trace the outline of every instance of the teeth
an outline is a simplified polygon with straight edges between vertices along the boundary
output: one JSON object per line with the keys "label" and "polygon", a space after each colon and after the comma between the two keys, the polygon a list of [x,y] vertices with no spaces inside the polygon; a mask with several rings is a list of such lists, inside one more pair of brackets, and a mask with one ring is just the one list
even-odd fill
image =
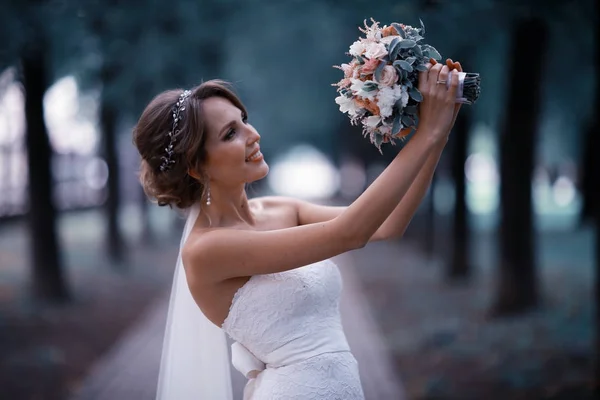
{"label": "teeth", "polygon": [[259,150],[258,152],[257,152],[253,155],[246,160],[248,161],[253,161],[258,159],[262,154]]}

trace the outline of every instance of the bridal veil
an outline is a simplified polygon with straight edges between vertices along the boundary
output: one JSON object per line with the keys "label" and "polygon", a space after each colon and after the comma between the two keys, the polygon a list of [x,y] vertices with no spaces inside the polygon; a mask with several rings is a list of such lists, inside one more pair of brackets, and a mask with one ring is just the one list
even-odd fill
{"label": "bridal veil", "polygon": [[200,205],[196,204],[188,209],[188,215],[181,239],[170,299],[158,380],[157,400],[203,400],[218,399],[229,400],[233,399],[229,357],[225,333],[206,318],[192,298],[187,282],[181,256],[181,251],[200,212]]}

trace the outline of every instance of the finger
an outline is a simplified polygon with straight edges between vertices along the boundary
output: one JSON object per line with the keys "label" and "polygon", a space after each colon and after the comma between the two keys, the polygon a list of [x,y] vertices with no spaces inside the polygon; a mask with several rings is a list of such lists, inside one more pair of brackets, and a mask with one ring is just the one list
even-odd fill
{"label": "finger", "polygon": [[456,68],[459,72],[463,72],[462,66],[461,66],[460,62],[455,62]]}
{"label": "finger", "polygon": [[437,63],[437,61],[435,59],[431,58],[430,57],[429,63],[430,61],[431,65],[436,65]]}
{"label": "finger", "polygon": [[433,65],[429,71],[428,76],[428,86],[430,89],[434,87],[439,79],[439,74],[442,69],[443,65],[445,68],[445,65],[440,64],[442,63],[438,63],[434,65]]}
{"label": "finger", "polygon": [[446,65],[447,65],[450,71],[454,69],[455,67],[455,63],[451,60],[453,59],[448,58],[446,61]]}
{"label": "finger", "polygon": [[428,75],[430,68],[431,70],[432,64],[428,63],[424,65],[426,65],[427,69],[426,71],[420,71],[418,75],[419,76],[418,87],[419,91],[423,93],[424,92],[425,92],[428,86]]}
{"label": "finger", "polygon": [[448,90],[447,89],[447,85],[446,82],[449,77],[449,73],[450,71],[447,65],[446,66],[445,63],[440,71],[438,78],[439,83],[440,82],[436,87],[444,91]]}
{"label": "finger", "polygon": [[451,99],[455,100],[456,98],[458,88],[459,80],[459,71],[454,70],[456,71],[452,71],[451,76],[451,82],[450,87],[448,91],[448,95]]}

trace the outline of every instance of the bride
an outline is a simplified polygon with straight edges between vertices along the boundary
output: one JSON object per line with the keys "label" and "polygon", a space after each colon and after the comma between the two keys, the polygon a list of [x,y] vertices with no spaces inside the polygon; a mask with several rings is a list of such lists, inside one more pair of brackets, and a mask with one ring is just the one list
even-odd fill
{"label": "bride", "polygon": [[[185,210],[188,215],[183,234],[172,290],[161,364],[157,398],[163,400],[210,399],[232,399],[229,353],[224,334],[232,337],[231,362],[248,379],[243,399],[333,399],[356,400],[364,398],[356,360],[350,351],[342,326],[338,307],[341,288],[340,272],[330,258],[350,250],[361,248],[371,241],[401,236],[424,196],[459,109],[455,102],[460,64],[448,60],[446,64],[428,65],[428,70],[419,74],[419,89],[425,96],[419,107],[420,121],[418,131],[380,176],[349,207],[330,207],[284,197],[265,197],[248,199],[244,185],[265,177],[269,170],[259,147],[260,135],[249,122],[245,107],[224,82],[216,80],[206,82],[190,90],[170,90],[156,96],[142,114],[133,132],[134,142],[142,158],[140,180],[148,196],[162,206],[166,205]],[[444,83],[451,78],[449,89]]]}

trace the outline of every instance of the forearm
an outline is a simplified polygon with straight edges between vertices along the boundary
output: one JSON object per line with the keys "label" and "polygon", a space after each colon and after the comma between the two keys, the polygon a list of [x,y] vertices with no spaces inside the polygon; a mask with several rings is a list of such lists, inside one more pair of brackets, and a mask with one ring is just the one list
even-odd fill
{"label": "forearm", "polygon": [[401,237],[404,233],[422,201],[430,185],[445,145],[445,142],[435,147],[434,151],[430,154],[423,168],[419,173],[404,196],[393,211],[381,226],[377,233],[378,238],[385,239]]}
{"label": "forearm", "polygon": [[336,219],[336,223],[340,225],[340,230],[350,237],[362,243],[366,243],[390,215],[408,191],[412,184],[428,162],[430,155],[436,153],[440,142],[431,142],[429,131],[416,134],[390,164],[370,186]]}

